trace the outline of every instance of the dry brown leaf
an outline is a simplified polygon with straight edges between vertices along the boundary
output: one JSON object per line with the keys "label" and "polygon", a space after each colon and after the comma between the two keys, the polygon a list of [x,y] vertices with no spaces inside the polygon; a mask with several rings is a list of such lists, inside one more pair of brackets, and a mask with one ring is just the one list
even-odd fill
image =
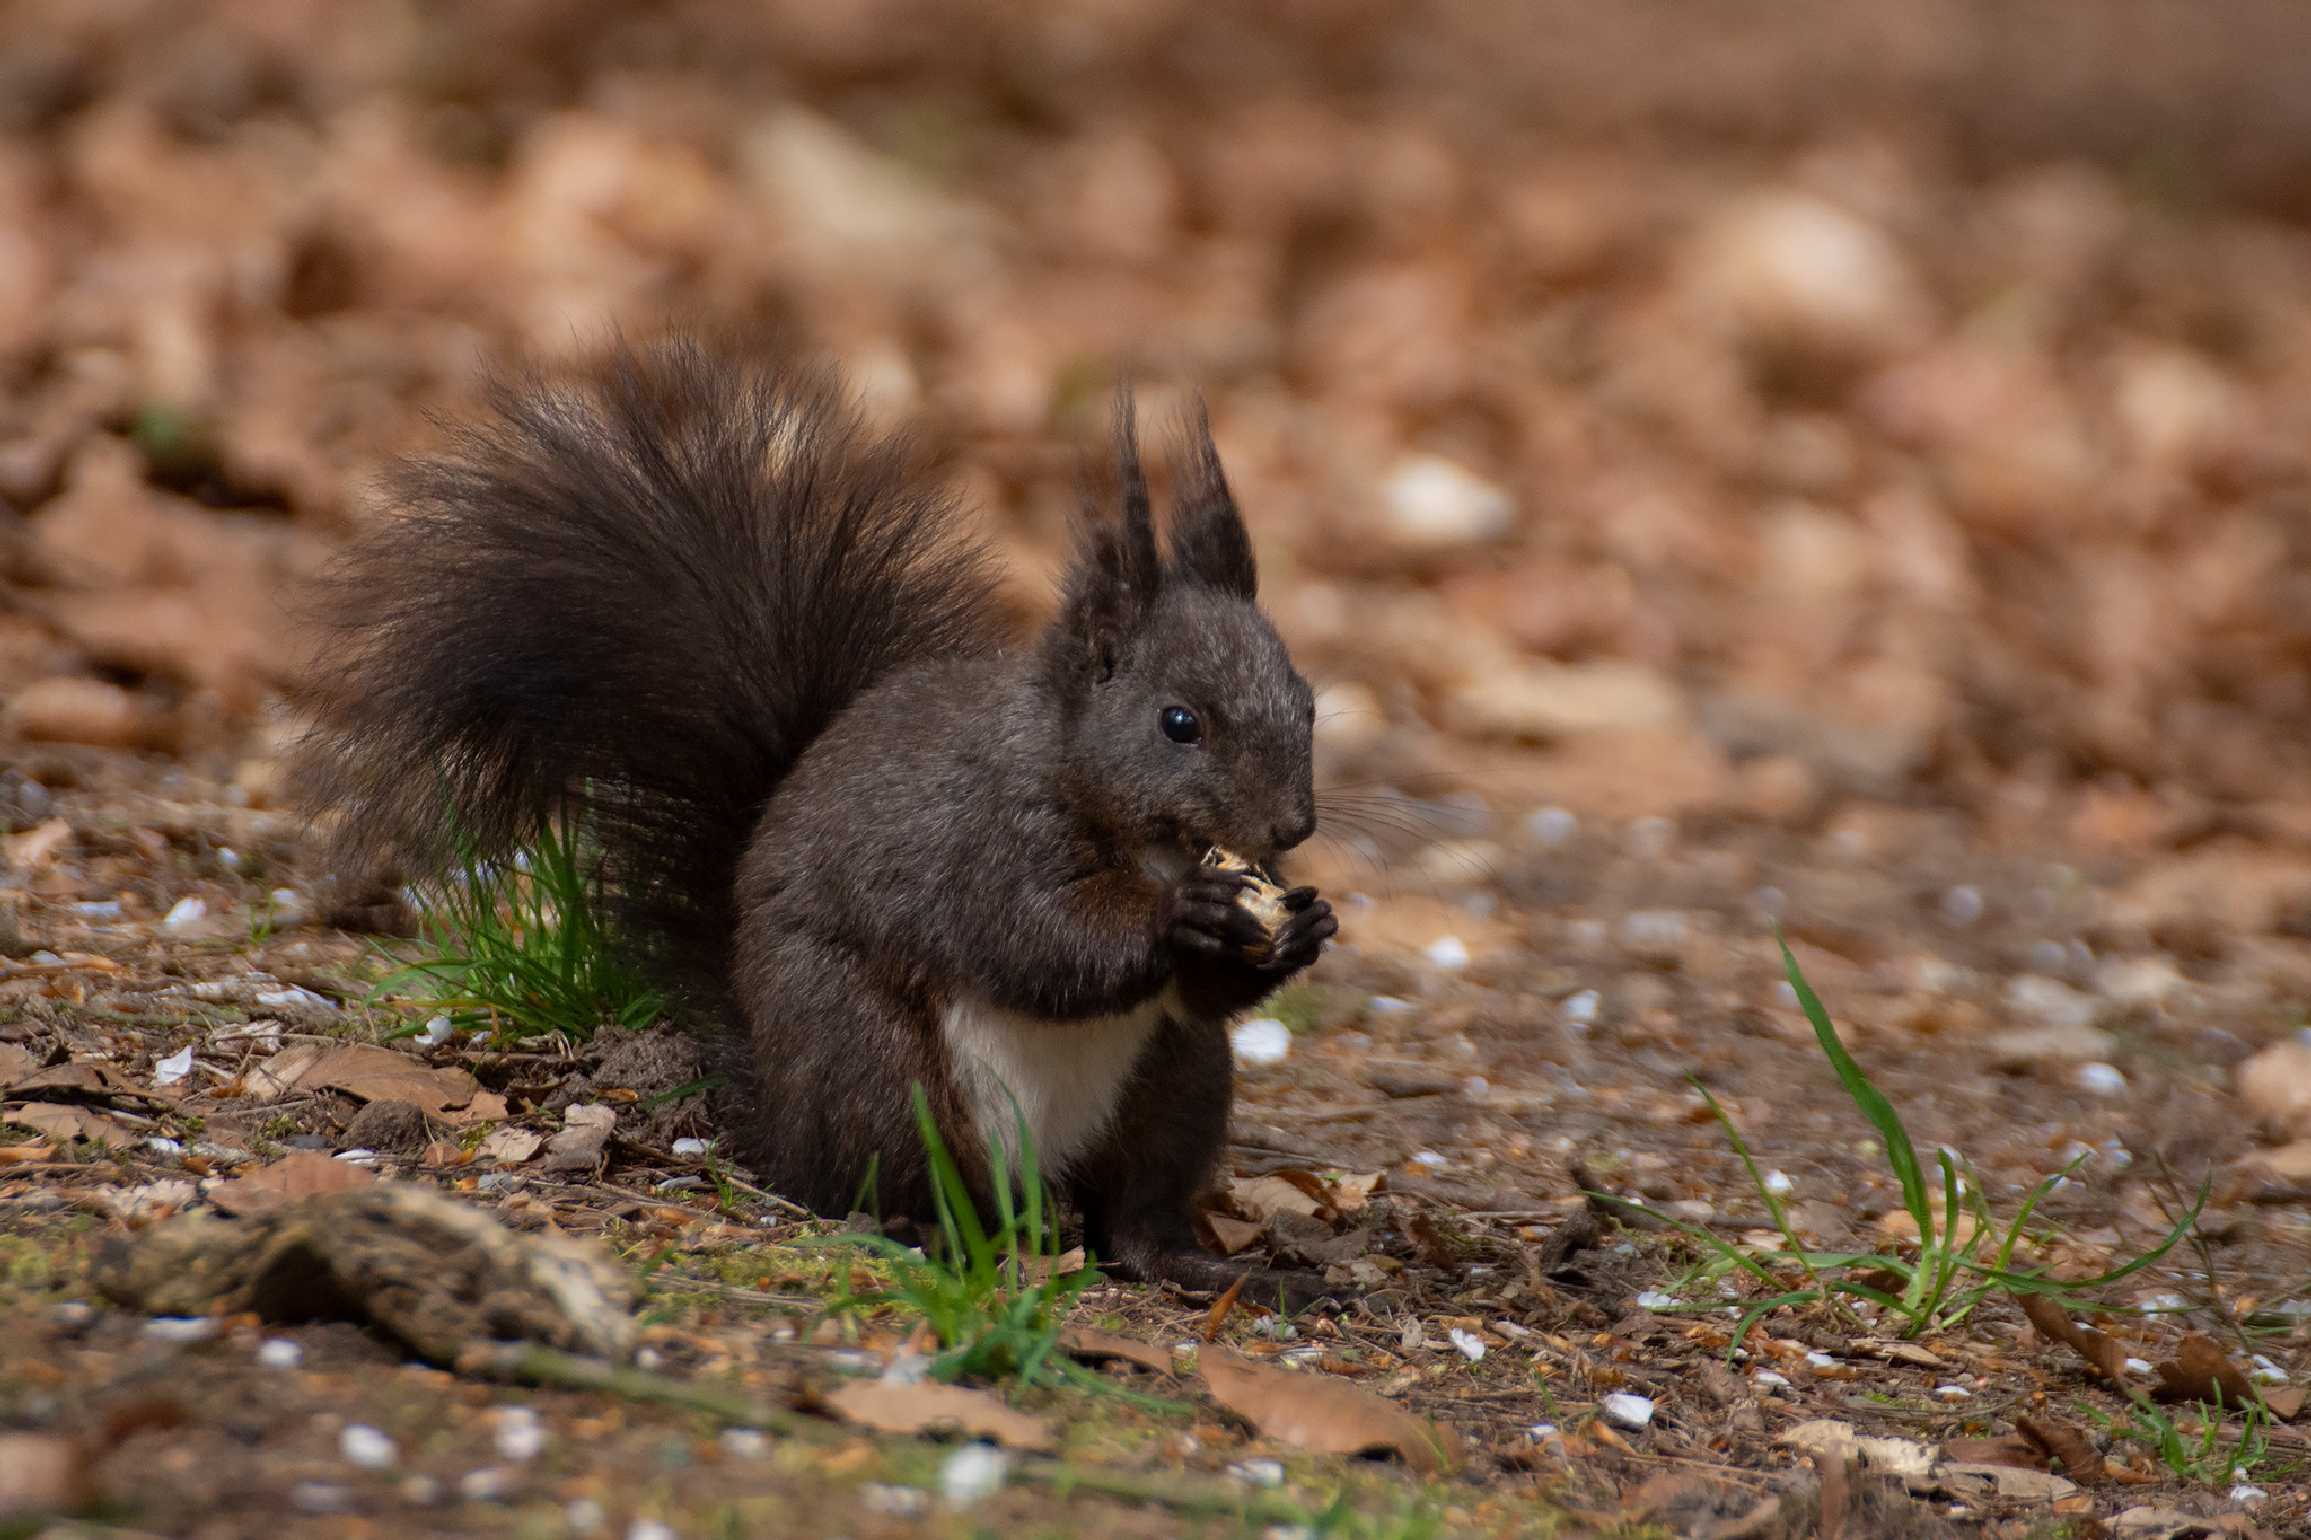
{"label": "dry brown leaf", "polygon": [[2016,1299],[2027,1318],[2044,1338],[2070,1346],[2106,1381],[2114,1384],[2123,1383],[2126,1353],[2117,1341],[2098,1331],[2079,1326],[2053,1301],[2041,1295],[2018,1295]]}
{"label": "dry brown leaf", "polygon": [[1247,1220],[1263,1224],[1277,1213],[1291,1213],[1317,1218],[1325,1207],[1320,1186],[1315,1194],[1282,1175],[1273,1174],[1254,1178],[1233,1180],[1230,1185],[1229,1198],[1238,1215]]}
{"label": "dry brown leaf", "polygon": [[881,1381],[856,1381],[844,1384],[823,1398],[825,1405],[850,1422],[878,1431],[897,1434],[918,1434],[954,1428],[968,1436],[990,1438],[1014,1448],[1043,1451],[1056,1447],[1054,1435],[1045,1421],[1017,1411],[986,1391],[931,1382],[904,1384]]}
{"label": "dry brown leaf", "polygon": [[116,1147],[124,1147],[136,1143],[141,1136],[118,1120],[81,1107],[49,1103],[30,1103],[6,1110],[0,1120],[27,1128],[58,1141],[84,1140]]}
{"label": "dry brown leaf", "polygon": [[505,1098],[501,1094],[487,1090],[478,1090],[466,1106],[448,1111],[442,1119],[452,1126],[468,1126],[480,1123],[504,1121],[511,1113]]}
{"label": "dry brown leaf", "polygon": [[243,1078],[242,1089],[252,1099],[262,1102],[277,1100],[297,1089],[329,1050],[322,1045],[301,1043],[281,1050],[247,1071]]}
{"label": "dry brown leaf", "polygon": [[[270,1101],[295,1091],[341,1090],[363,1101],[403,1101],[415,1105],[428,1114],[453,1122],[478,1120],[476,1109],[489,1114],[478,1080],[460,1068],[430,1068],[408,1055],[372,1045],[351,1044],[339,1046],[297,1044],[277,1054],[247,1074],[243,1088],[257,1100]],[[496,1099],[494,1117],[504,1117],[503,1099]]]}
{"label": "dry brown leaf", "polygon": [[2304,1386],[2263,1386],[2262,1394],[2265,1405],[2271,1413],[2284,1421],[2291,1422],[2302,1412],[2308,1396]]}
{"label": "dry brown leaf", "polygon": [[2047,1452],[2039,1445],[2018,1433],[2012,1433],[1993,1439],[1954,1439],[1945,1441],[1941,1447],[1941,1458],[1946,1461],[1961,1464],[2009,1465],[2042,1470],[2047,1467]]}
{"label": "dry brown leaf", "polygon": [[1265,1227],[1260,1223],[1242,1220],[1212,1211],[1205,1216],[1215,1238],[1224,1254],[1232,1256],[1257,1242]]}
{"label": "dry brown leaf", "polygon": [[71,836],[71,826],[63,817],[53,817],[24,832],[0,837],[0,852],[4,852],[6,865],[19,873],[25,873],[48,864]]}
{"label": "dry brown leaf", "polygon": [[11,1087],[22,1078],[37,1071],[40,1066],[40,1058],[19,1045],[0,1043],[0,1088]]}
{"label": "dry brown leaf", "polygon": [[1248,1421],[1264,1435],[1314,1452],[1349,1455],[1385,1450],[1397,1452],[1416,1471],[1431,1476],[1456,1464],[1460,1453],[1451,1433],[1353,1384],[1328,1376],[1261,1365],[1223,1347],[1209,1346],[1199,1354],[1199,1373],[1220,1405]]}
{"label": "dry brown leaf", "polygon": [[476,1151],[478,1157],[506,1165],[520,1164],[534,1157],[545,1143],[544,1136],[522,1128],[504,1127],[492,1132],[482,1140]]}
{"label": "dry brown leaf", "polygon": [[1343,1215],[1359,1212],[1367,1206],[1373,1193],[1382,1189],[1386,1173],[1375,1172],[1368,1174],[1345,1174],[1330,1184],[1330,1203]]}
{"label": "dry brown leaf", "polygon": [[52,1433],[15,1432],[0,1434],[0,1519],[15,1519],[34,1515],[76,1512],[90,1505],[96,1498],[88,1449],[82,1442]]}
{"label": "dry brown leaf", "polygon": [[601,1160],[607,1140],[615,1125],[615,1110],[598,1102],[568,1107],[564,1112],[565,1127],[547,1141],[543,1165],[546,1171],[592,1170]]}
{"label": "dry brown leaf", "polygon": [[1202,1339],[1207,1342],[1215,1341],[1219,1331],[1244,1289],[1251,1275],[1247,1271],[1236,1275],[1213,1303],[1207,1312],[1201,1328]]}
{"label": "dry brown leaf", "polygon": [[2016,1426],[2022,1436],[2062,1463],[2063,1474],[2084,1485],[2093,1485],[2105,1476],[2104,1460],[2079,1429],[2052,1416],[2023,1414],[2016,1417]]}
{"label": "dry brown leaf", "polygon": [[363,1167],[312,1150],[296,1151],[275,1162],[217,1187],[209,1196],[212,1204],[225,1213],[246,1216],[267,1214],[302,1198],[366,1186],[376,1180],[375,1174]]}
{"label": "dry brown leaf", "polygon": [[12,1096],[36,1093],[62,1094],[85,1094],[104,1097],[127,1096],[154,1099],[150,1091],[133,1083],[108,1065],[92,1061],[75,1061],[32,1071],[7,1088]]}
{"label": "dry brown leaf", "polygon": [[1172,1353],[1166,1348],[1095,1328],[1067,1327],[1060,1333],[1060,1346],[1071,1355],[1089,1361],[1122,1360],[1159,1373],[1173,1373]]}
{"label": "dry brown leaf", "polygon": [[2174,1358],[2157,1364],[2163,1397],[2209,1402],[2219,1398],[2224,1405],[2237,1408],[2255,1399],[2252,1383],[2213,1340],[2196,1332],[2184,1337]]}

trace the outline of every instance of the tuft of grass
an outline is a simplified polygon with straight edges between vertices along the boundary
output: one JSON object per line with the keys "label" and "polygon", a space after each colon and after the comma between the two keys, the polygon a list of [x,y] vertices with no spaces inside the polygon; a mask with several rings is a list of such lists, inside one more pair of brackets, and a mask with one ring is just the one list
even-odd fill
{"label": "tuft of grass", "polygon": [[1051,1386],[1067,1383],[1121,1395],[1155,1409],[1169,1404],[1130,1394],[1073,1363],[1057,1349],[1061,1327],[1078,1296],[1101,1276],[1089,1260],[1071,1271],[1064,1266],[1057,1204],[1041,1176],[1031,1132],[1022,1117],[1017,1123],[1016,1170],[997,1162],[991,1187],[996,1210],[992,1226],[982,1220],[958,1165],[937,1128],[920,1084],[912,1088],[914,1119],[930,1166],[937,1231],[925,1249],[909,1248],[886,1236],[840,1236],[801,1245],[848,1245],[866,1249],[884,1263],[893,1279],[886,1290],[861,1294],[844,1287],[831,1307],[845,1314],[890,1305],[920,1317],[941,1346],[925,1371],[931,1378]]}
{"label": "tuft of grass", "polygon": [[1785,941],[1779,942],[1785,974],[1843,1090],[1875,1132],[1918,1235],[1915,1253],[1810,1251],[1798,1237],[1779,1196],[1769,1187],[1735,1123],[1705,1087],[1696,1086],[1741,1161],[1783,1244],[1758,1250],[1745,1249],[1702,1227],[1607,1194],[1593,1195],[1612,1205],[1640,1212],[1700,1245],[1706,1260],[1679,1285],[1689,1297],[1666,1310],[1700,1311],[1726,1308],[1714,1286],[1741,1277],[1762,1293],[1746,1303],[1731,1345],[1737,1348],[1760,1318],[1779,1308],[1827,1305],[1843,1309],[1856,1299],[1880,1307],[1909,1339],[1955,1327],[1998,1292],[2043,1295],[2075,1309],[2090,1295],[2155,1263],[2188,1233],[2208,1196],[2208,1186],[2158,1245],[2095,1277],[2064,1281],[2013,1266],[2014,1253],[2040,1203],[2087,1158],[2082,1156],[2036,1184],[2003,1226],[1988,1209],[1981,1180],[1961,1156],[1941,1148],[1931,1178],[1895,1107],[1852,1058]]}
{"label": "tuft of grass", "polygon": [[620,952],[601,919],[598,871],[576,830],[566,821],[548,827],[535,843],[504,862],[481,861],[462,839],[456,875],[421,886],[419,955],[377,983],[370,997],[394,996],[428,1015],[445,1013],[454,1025],[501,1042],[557,1035],[573,1041],[586,1041],[604,1023],[631,1028],[646,1026],[663,1014],[664,999]]}
{"label": "tuft of grass", "polygon": [[2130,1391],[2128,1418],[2123,1422],[2083,1403],[2079,1409],[2107,1435],[2140,1445],[2178,1479],[2222,1488],[2247,1479],[2271,1457],[2268,1430],[2269,1413],[2260,1396],[2238,1408],[2242,1421],[2236,1438],[2226,1437],[2225,1408],[2219,1397],[2215,1404],[2199,1404],[2197,1429],[2187,1430],[2141,1391]]}

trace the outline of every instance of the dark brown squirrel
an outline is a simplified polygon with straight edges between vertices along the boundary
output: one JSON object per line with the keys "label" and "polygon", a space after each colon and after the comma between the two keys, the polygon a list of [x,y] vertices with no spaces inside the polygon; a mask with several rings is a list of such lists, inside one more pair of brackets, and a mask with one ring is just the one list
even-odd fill
{"label": "dark brown squirrel", "polygon": [[1214,845],[1266,866],[1313,834],[1312,694],[1259,605],[1253,549],[1201,414],[1187,432],[1162,550],[1127,396],[1118,400],[1116,509],[1087,503],[1056,615],[1031,650],[1006,650],[994,565],[949,498],[917,475],[905,437],[869,432],[823,367],[679,340],[617,348],[576,377],[505,382],[443,453],[401,464],[386,485],[404,515],[351,549],[322,591],[323,655],[303,699],[316,724],[299,753],[300,796],[338,819],[337,857],[421,874],[450,866],[453,826],[486,858],[519,848],[549,819],[575,810],[596,844],[614,931],[670,985],[728,1082],[716,1111],[734,1152],[774,1190],[823,1214],[843,1215],[869,1182],[883,1216],[928,1221],[935,1205],[909,1089],[917,1082],[981,1198],[1024,1118],[1043,1170],[1078,1206],[1093,1255],[1124,1276],[1219,1288],[1241,1271],[1197,1244],[1190,1207],[1221,1155],[1233,1093],[1227,1022],[1313,962],[1338,924],[1313,888],[1291,889],[1272,939],[1238,902],[1247,876],[1197,862]]}

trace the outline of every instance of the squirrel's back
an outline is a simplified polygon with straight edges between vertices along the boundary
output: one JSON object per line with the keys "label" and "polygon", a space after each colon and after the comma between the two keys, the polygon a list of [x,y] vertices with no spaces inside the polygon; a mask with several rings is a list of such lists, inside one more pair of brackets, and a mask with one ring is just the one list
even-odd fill
{"label": "squirrel's back", "polygon": [[986,556],[945,494],[922,479],[904,441],[867,431],[826,371],[799,363],[742,364],[691,341],[618,349],[585,373],[498,383],[482,422],[460,430],[442,453],[400,465],[386,484],[399,513],[344,555],[315,606],[322,650],[302,702],[316,723],[299,756],[300,791],[308,805],[335,817],[339,860],[431,874],[467,847],[484,858],[521,846],[550,818],[577,811],[604,858],[605,893],[626,941],[652,954],[678,989],[711,989],[727,970],[735,869],[755,820],[805,748],[865,689],[909,662],[984,654],[997,646],[996,585]]}

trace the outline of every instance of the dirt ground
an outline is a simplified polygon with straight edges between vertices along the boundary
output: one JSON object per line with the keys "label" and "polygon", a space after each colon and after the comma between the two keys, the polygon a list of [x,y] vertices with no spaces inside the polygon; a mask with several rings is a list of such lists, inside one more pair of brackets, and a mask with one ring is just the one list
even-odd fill
{"label": "dirt ground", "polygon": [[[2311,1373],[2311,457],[2310,22],[2277,0],[2230,6],[2220,28],[2183,3],[1671,6],[1195,5],[326,5],[0,0],[0,1424],[0,1529],[34,1459],[86,1478],[96,1527],[160,1535],[1147,1534],[2166,1535],[2311,1534],[2311,1423],[2282,1417]],[[1302,868],[1341,905],[1342,941],[1272,1012],[1284,1052],[1247,1056],[1215,1239],[1352,1277],[1355,1302],[1298,1319],[1109,1285],[1076,1318],[1159,1346],[1198,1340],[1358,1386],[1458,1437],[1454,1469],[1327,1455],[1221,1405],[1193,1375],[1099,1370],[1182,1410],[1062,1389],[1012,1393],[1060,1434],[986,1496],[955,1488],[955,1449],[817,1415],[831,1385],[884,1373],[915,1344],[902,1314],[839,1309],[847,1277],[770,1194],[719,1184],[664,1066],[633,1044],[415,1042],[411,1015],[367,998],[401,937],[351,929],[279,784],[294,583],[370,517],[367,476],[471,396],[482,364],[676,320],[780,326],[843,359],[873,411],[917,422],[1014,559],[1022,621],[1037,615],[1114,370],[1203,394],[1258,544],[1268,605],[1320,688],[1325,829]],[[510,1385],[422,1364],[349,1324],[154,1323],[95,1288],[100,1253],[301,1152],[445,1190],[529,1233],[601,1243],[640,1289],[650,1374],[809,1413],[808,1430],[599,1387]],[[1809,1246],[1900,1254],[1917,1239],[1892,1172],[1783,981],[1776,926],[1922,1152],[1953,1150],[2001,1219],[2061,1170],[2020,1261],[2079,1279],[2144,1254],[2208,1191],[2190,1238],[2100,1294],[2115,1384],[1995,1293],[1962,1321],[1905,1339],[1888,1311],[1785,1308],[1736,1343],[1739,1306],[1683,1313],[1701,1242],[1582,1197],[1584,1183],[1741,1246],[1772,1216],[1697,1085],[1717,1098]],[[2188,1446],[2159,1452],[2135,1403],[2194,1337],[2253,1377],[2273,1416],[2217,1416],[2157,1400]],[[268,1064],[388,1043],[406,1078],[281,1086]],[[559,1170],[539,1146],[589,1100],[618,1113],[600,1156]]]}

